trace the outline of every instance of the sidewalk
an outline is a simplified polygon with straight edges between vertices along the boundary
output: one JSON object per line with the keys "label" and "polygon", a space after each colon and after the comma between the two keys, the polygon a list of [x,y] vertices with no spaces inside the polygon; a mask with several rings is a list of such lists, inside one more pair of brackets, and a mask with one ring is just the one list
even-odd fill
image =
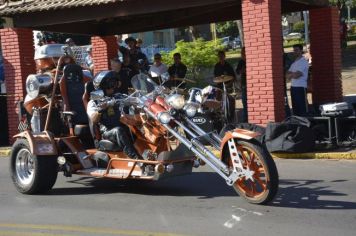
{"label": "sidewalk", "polygon": [[0,147],[0,158],[2,157],[6,157],[10,155],[11,147]]}

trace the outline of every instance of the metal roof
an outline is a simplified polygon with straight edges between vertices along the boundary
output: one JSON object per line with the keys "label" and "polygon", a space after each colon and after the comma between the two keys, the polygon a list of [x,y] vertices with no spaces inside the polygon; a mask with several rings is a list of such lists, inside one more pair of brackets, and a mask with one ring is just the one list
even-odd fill
{"label": "metal roof", "polygon": [[16,14],[20,14],[32,12],[37,12],[41,11],[54,10],[69,8],[76,7],[88,6],[99,5],[117,2],[121,2],[125,0],[59,0],[4,0],[0,0],[0,15],[5,16]]}

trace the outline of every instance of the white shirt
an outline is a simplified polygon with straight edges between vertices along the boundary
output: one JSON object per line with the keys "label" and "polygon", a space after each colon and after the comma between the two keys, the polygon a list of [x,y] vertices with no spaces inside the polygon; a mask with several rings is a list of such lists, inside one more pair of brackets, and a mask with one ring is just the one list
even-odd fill
{"label": "white shirt", "polygon": [[149,73],[152,77],[156,77],[160,76],[168,71],[168,69],[166,65],[162,63],[161,62],[160,66],[156,66],[155,64],[152,65],[149,70]]}
{"label": "white shirt", "polygon": [[309,64],[307,60],[302,56],[302,57],[294,62],[291,66],[288,71],[292,72],[296,72],[298,71],[302,73],[302,76],[296,79],[292,79],[291,82],[291,87],[302,87],[307,88],[308,72],[309,68]]}

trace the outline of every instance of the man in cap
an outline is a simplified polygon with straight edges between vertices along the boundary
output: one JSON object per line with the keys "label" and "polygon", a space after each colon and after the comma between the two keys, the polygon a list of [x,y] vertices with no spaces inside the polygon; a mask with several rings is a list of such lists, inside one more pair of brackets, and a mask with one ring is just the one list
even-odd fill
{"label": "man in cap", "polygon": [[[146,55],[141,52],[137,47],[137,40],[132,37],[130,37],[126,39],[125,42],[128,46],[128,54],[130,58],[131,65],[135,67],[137,69],[142,69],[148,71],[148,61]],[[139,60],[143,60],[143,64],[141,65],[138,64]]]}

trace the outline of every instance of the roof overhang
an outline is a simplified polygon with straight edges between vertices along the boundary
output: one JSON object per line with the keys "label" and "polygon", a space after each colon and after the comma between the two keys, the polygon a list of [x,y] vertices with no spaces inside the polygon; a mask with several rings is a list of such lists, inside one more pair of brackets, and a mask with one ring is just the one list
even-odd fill
{"label": "roof overhang", "polygon": [[[11,5],[6,8],[0,9],[0,15],[12,18],[13,26],[20,28],[30,28],[38,30],[83,34],[96,35],[109,35],[125,33],[142,32],[151,30],[178,27],[223,21],[241,19],[241,0],[181,0],[177,1],[157,0],[100,0],[102,4],[93,4],[97,1],[89,1],[81,0],[84,2],[92,2],[92,5],[81,5],[74,7],[66,7],[44,10],[36,10],[25,5],[17,11],[14,10],[10,11]],[[328,6],[328,0],[282,0],[282,13],[299,11]],[[34,1],[30,0],[29,4]]]}

